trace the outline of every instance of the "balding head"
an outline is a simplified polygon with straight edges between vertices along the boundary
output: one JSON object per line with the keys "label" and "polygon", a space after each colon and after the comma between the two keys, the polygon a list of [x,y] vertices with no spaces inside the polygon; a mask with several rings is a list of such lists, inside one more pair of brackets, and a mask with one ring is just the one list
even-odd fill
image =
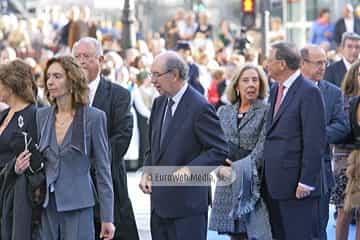
{"label": "balding head", "polygon": [[343,9],[343,14],[344,18],[352,18],[353,16],[353,12],[354,10],[351,4],[346,4]]}
{"label": "balding head", "polygon": [[187,80],[188,68],[187,64],[182,58],[179,54],[173,51],[167,51],[156,56],[151,67],[152,82],[157,89],[161,95],[174,96],[181,88],[186,80]]}
{"label": "balding head", "polygon": [[323,79],[325,71],[327,61],[326,54],[324,50],[324,49],[317,45],[308,45],[303,48],[302,48],[300,52],[301,56],[300,69],[302,74],[307,78],[314,81],[319,81]]}
{"label": "balding head", "polygon": [[160,54],[155,57],[154,62],[158,59],[163,62],[163,66],[165,66],[164,72],[165,71],[174,70],[178,70],[179,72],[179,78],[184,81],[187,80],[188,69],[188,65],[178,53],[173,51],[167,51],[165,52]]}

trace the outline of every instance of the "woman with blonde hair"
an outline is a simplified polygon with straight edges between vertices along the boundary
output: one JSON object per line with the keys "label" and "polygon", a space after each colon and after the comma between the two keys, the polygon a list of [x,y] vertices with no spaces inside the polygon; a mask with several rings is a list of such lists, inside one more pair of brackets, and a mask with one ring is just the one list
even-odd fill
{"label": "woman with blonde hair", "polygon": [[[46,191],[41,220],[40,239],[44,240],[53,239],[63,239],[72,240],[85,239],[90,240],[95,238],[94,227],[93,209],[95,205],[95,196],[98,196],[101,219],[101,231],[100,238],[109,240],[113,238],[115,229],[113,223],[113,191],[110,167],[109,151],[105,113],[95,108],[88,106],[89,99],[88,95],[89,91],[85,75],[81,68],[71,56],[51,58],[47,63],[44,72],[45,94],[51,106],[39,109],[37,119],[39,138],[39,147],[47,160],[45,167],[46,179]],[[17,160],[19,173],[26,171],[28,164],[28,159],[24,157]],[[96,181],[93,183],[89,169],[93,169]],[[96,193],[94,184],[96,185]]]}
{"label": "woman with blonde hair", "polygon": [[230,236],[232,240],[247,239],[269,240],[272,239],[270,226],[267,209],[260,193],[260,189],[261,175],[259,170],[262,166],[261,158],[265,136],[265,121],[268,109],[268,105],[264,101],[267,94],[267,79],[264,72],[258,66],[250,64],[244,64],[236,70],[235,74],[227,88],[227,96],[231,104],[220,107],[218,111],[220,122],[230,149],[229,159],[226,160],[229,166],[222,166],[218,171],[218,176],[222,179],[231,179],[230,183],[224,181],[220,181],[216,188],[210,220],[209,228],[216,231],[220,234],[226,234]]}

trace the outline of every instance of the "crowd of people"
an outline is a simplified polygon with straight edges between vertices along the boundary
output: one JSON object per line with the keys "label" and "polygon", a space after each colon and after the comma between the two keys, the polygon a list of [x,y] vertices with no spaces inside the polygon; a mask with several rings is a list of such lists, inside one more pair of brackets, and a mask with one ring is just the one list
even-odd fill
{"label": "crowd of people", "polygon": [[[327,239],[326,232],[329,216],[329,203],[337,208],[336,240],[347,240],[351,220],[356,221],[356,239],[360,240],[360,130],[360,22],[351,5],[346,4],[342,16],[333,27],[329,20],[329,10],[322,9],[310,32],[310,43],[299,50],[295,44],[288,43],[279,18],[272,19],[271,46],[268,58],[249,40],[251,34],[240,28],[236,31],[228,21],[222,20],[216,28],[206,12],[195,13],[179,9],[157,34],[137,34],[137,47],[124,50],[120,47],[121,23],[98,23],[92,20],[88,7],[73,7],[68,11],[67,20],[54,9],[49,15],[27,22],[11,15],[0,17],[1,42],[0,61],[0,240],[97,239],[138,240],[139,236],[131,201],[128,195],[125,159],[137,159],[144,168],[139,188],[151,196],[151,232],[153,240],[188,239],[205,240],[208,228],[236,239],[286,240]],[[216,171],[217,179],[231,179],[230,183],[217,185],[213,197],[209,186],[168,185],[160,187],[152,176],[152,168],[172,165],[170,174],[174,176],[190,176],[197,166]],[[213,209],[208,217],[208,205]]]}

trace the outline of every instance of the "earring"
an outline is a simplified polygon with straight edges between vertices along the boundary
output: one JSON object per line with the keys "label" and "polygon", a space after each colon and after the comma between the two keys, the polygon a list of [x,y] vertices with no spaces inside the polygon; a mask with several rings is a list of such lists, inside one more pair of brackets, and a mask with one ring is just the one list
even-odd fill
{"label": "earring", "polygon": [[240,95],[238,88],[237,90],[236,88],[236,96],[239,97]]}

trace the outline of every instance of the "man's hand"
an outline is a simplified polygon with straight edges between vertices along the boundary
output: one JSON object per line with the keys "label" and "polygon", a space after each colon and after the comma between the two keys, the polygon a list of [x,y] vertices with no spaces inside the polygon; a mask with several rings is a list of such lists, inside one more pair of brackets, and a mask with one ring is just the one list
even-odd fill
{"label": "man's hand", "polygon": [[142,176],[140,181],[139,186],[143,193],[148,194],[150,194],[152,191],[152,184],[151,175],[148,175],[150,174],[144,172]]}
{"label": "man's hand", "polygon": [[185,181],[186,183],[186,177],[190,177],[191,176],[191,172],[189,167],[185,166],[185,167],[180,168],[173,173],[174,180],[175,178],[177,182],[178,183],[182,183],[182,185]]}
{"label": "man's hand", "polygon": [[183,167],[179,169],[172,174],[175,176],[185,176],[190,177],[191,173],[190,169],[188,169],[190,168],[186,166],[184,167]]}
{"label": "man's hand", "polygon": [[229,180],[232,176],[232,161],[228,159],[226,159],[226,164],[227,162],[228,166],[221,166],[219,169],[218,174],[220,178],[229,178]]}
{"label": "man's hand", "polygon": [[232,175],[232,167],[225,166],[221,166],[219,169],[218,174],[221,179],[226,178],[230,179]]}
{"label": "man's hand", "polygon": [[310,190],[299,185],[298,186],[296,190],[296,197],[297,199],[301,199],[309,196],[311,192]]}
{"label": "man's hand", "polygon": [[101,225],[101,229],[100,238],[104,240],[109,240],[113,239],[115,232],[115,226],[110,222],[102,222]]}

